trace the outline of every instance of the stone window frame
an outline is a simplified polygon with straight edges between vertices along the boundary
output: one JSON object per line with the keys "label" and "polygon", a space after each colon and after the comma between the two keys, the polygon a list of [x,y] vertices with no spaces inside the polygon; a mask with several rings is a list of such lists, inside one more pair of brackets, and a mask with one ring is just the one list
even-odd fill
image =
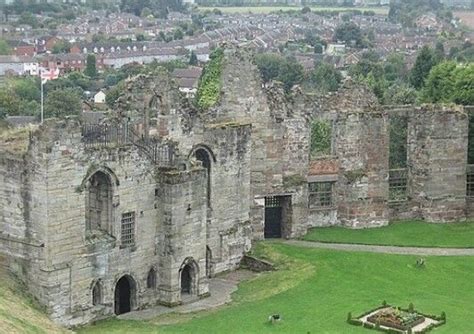
{"label": "stone window frame", "polygon": [[121,218],[121,222],[120,226],[121,234],[120,241],[121,239],[121,248],[134,247],[135,245],[135,241],[136,231],[135,233],[136,225],[136,211],[128,211],[122,213]]}
{"label": "stone window frame", "polygon": [[[78,188],[82,193],[83,190],[85,197],[85,223],[84,227],[86,232],[86,237],[90,234],[97,234],[93,232],[101,231],[111,235],[113,235],[115,218],[115,209],[119,204],[118,188],[119,184],[119,180],[111,169],[106,166],[97,166],[99,167],[89,168],[89,169],[81,184]],[[94,227],[91,220],[90,203],[91,192],[90,194],[91,180],[99,173],[103,174],[107,181],[109,194],[108,195],[106,206],[107,206],[107,218],[98,226]]]}
{"label": "stone window frame", "polygon": [[157,272],[155,268],[156,267],[151,267],[148,272],[146,282],[147,289],[155,290],[157,286]]}
{"label": "stone window frame", "polygon": [[93,306],[97,306],[103,304],[104,297],[103,293],[104,291],[102,283],[101,279],[97,280],[92,283],[91,292],[92,296],[91,300]]}
{"label": "stone window frame", "polygon": [[[335,189],[336,183],[338,179],[338,174],[332,175],[318,175],[308,176],[307,183],[308,181],[308,208],[311,210],[330,210],[335,208]],[[326,196],[325,202],[321,205],[312,205],[312,197],[319,197],[321,196]],[[312,186],[323,185],[321,184],[329,185],[329,189],[312,189]],[[317,201],[321,202],[321,198]],[[329,194],[329,201],[327,198]]]}
{"label": "stone window frame", "polygon": [[215,165],[217,161],[214,153],[212,149],[208,145],[200,143],[201,144],[194,145],[189,154],[187,159],[191,159],[191,157],[202,162],[196,156],[197,151],[203,151],[207,155],[207,159],[209,163],[209,166],[203,166],[207,171],[207,183],[206,187],[207,195],[206,194],[207,202],[208,209],[212,209],[213,183],[214,171]]}
{"label": "stone window frame", "polygon": [[[336,155],[336,118],[331,115],[327,117],[315,118],[310,121],[309,126],[309,156],[310,160],[317,160],[321,159],[334,158]],[[328,154],[314,154],[312,148],[312,141],[313,123],[316,122],[323,122],[328,124],[330,129],[330,146]]]}

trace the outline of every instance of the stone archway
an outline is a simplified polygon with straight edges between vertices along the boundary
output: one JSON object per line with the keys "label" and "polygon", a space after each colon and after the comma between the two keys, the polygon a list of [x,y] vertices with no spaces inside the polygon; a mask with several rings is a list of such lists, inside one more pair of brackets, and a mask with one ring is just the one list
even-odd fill
{"label": "stone archway", "polygon": [[133,278],[128,275],[123,275],[117,282],[115,288],[115,313],[117,315],[129,312],[134,309],[135,305],[136,291],[136,284]]}
{"label": "stone archway", "polygon": [[198,284],[199,270],[198,266],[195,261],[191,258],[187,258],[183,263],[179,271],[179,278],[180,284],[181,296],[186,296],[197,295],[198,289]]}
{"label": "stone archway", "polygon": [[191,294],[192,288],[192,269],[190,265],[188,264],[189,265],[185,265],[185,266],[181,272],[181,293],[184,294]]}

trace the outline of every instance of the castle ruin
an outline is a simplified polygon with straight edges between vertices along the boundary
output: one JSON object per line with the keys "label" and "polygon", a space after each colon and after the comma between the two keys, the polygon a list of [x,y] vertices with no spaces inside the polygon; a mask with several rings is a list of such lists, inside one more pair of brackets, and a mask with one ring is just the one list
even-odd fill
{"label": "castle ruin", "polygon": [[269,238],[294,238],[304,235],[310,227],[336,225],[358,228],[383,226],[393,219],[410,218],[436,222],[457,221],[473,215],[474,170],[468,157],[469,108],[426,106],[381,107],[368,90],[348,80],[337,93],[324,96],[307,95],[296,88],[288,96],[277,83],[264,87],[250,54],[243,50],[226,50],[219,103],[206,111],[196,110],[180,93],[165,71],[138,76],[129,80],[113,114],[101,123],[91,124],[72,117],[64,120],[51,119],[27,134],[0,145],[0,250],[10,271],[22,281],[55,321],[66,326],[73,326],[159,304],[173,306],[210,295],[208,280],[216,274],[238,268],[243,255],[251,249],[252,242]]}

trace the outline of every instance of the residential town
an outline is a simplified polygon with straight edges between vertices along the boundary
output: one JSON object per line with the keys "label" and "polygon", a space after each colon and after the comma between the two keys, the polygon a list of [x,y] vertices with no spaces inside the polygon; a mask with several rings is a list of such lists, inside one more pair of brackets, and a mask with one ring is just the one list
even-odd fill
{"label": "residential town", "polygon": [[[303,11],[288,7],[287,11],[280,10],[264,14],[252,13],[251,7],[246,13],[227,13],[217,9],[189,7],[185,12],[169,12],[166,18],[155,18],[152,14],[139,16],[126,12],[87,8],[78,15],[49,29],[43,23],[49,20],[47,15],[33,14],[31,25],[26,24],[20,15],[2,15],[1,38],[5,44],[5,52],[0,57],[0,77],[23,76],[39,76],[41,71],[58,69],[61,77],[73,72],[83,72],[87,65],[87,59],[91,54],[97,73],[107,73],[121,68],[125,65],[175,62],[186,64],[193,58],[192,68],[173,72],[182,91],[189,97],[194,96],[202,67],[208,61],[212,50],[225,43],[254,50],[258,53],[276,53],[293,58],[303,66],[305,72],[309,73],[320,63],[329,64],[344,74],[352,66],[359,63],[369,49],[383,60],[393,54],[402,55],[408,68],[413,66],[418,51],[425,45],[434,47],[442,38],[445,53],[471,39],[470,33],[459,29],[462,22],[454,16],[448,20],[442,19],[431,11],[417,17],[413,27],[404,27],[401,23],[388,20],[386,13],[379,13],[376,9],[385,7],[356,7],[371,5],[385,5],[387,3],[356,1],[354,11]],[[336,29],[349,21],[363,33],[367,45],[356,45],[350,40],[337,40]],[[108,85],[99,85],[96,91],[88,92],[86,97],[92,99],[96,93],[107,94]],[[307,39],[308,35],[313,37],[313,43]]]}

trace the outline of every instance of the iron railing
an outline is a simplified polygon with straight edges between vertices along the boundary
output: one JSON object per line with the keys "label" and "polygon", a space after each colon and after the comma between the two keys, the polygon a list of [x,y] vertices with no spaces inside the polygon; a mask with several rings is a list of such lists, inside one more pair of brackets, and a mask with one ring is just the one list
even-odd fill
{"label": "iron railing", "polygon": [[407,168],[401,168],[397,169],[389,169],[389,201],[397,202],[402,201],[406,201],[408,197],[407,190],[408,173]]}
{"label": "iron railing", "polygon": [[149,138],[139,134],[127,123],[123,124],[86,124],[82,126],[82,141],[87,148],[114,147],[114,146],[133,145],[139,148],[141,152],[145,154],[155,164],[162,166],[170,166],[174,163],[175,157],[175,149],[173,145],[162,141],[156,138]]}

